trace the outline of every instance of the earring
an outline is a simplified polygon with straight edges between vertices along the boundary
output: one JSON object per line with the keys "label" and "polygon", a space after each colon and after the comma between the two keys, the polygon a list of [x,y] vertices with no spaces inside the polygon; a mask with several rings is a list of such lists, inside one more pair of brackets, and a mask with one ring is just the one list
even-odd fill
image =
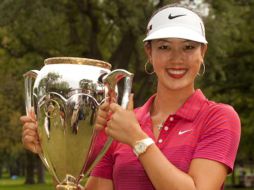
{"label": "earring", "polygon": [[147,66],[148,68],[149,61],[146,62],[144,68],[145,66],[145,72],[150,75],[154,74],[154,70],[152,71],[148,71]]}
{"label": "earring", "polygon": [[198,76],[203,76],[205,74],[206,68],[204,62],[201,63],[203,64],[201,64],[203,68],[202,71],[203,69],[202,73],[198,72]]}

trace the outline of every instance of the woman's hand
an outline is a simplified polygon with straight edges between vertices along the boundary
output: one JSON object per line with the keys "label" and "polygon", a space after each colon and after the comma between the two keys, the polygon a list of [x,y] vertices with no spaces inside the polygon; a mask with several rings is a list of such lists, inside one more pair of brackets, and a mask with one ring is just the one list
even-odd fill
{"label": "woman's hand", "polygon": [[137,141],[145,138],[149,136],[141,129],[141,128],[138,121],[137,120],[135,114],[133,110],[133,94],[131,94],[129,100],[129,102],[127,108],[128,109],[124,109],[119,105],[115,103],[111,103],[109,109],[110,113],[111,111],[111,116],[109,121],[107,122],[107,126],[105,130],[106,134],[110,136],[114,139],[125,144],[127,144],[133,147],[136,142]]}
{"label": "woman's hand", "polygon": [[25,148],[29,150],[34,153],[40,153],[42,150],[39,141],[39,139],[37,131],[38,126],[37,123],[34,112],[32,110],[29,115],[30,116],[22,116],[20,117],[20,121],[21,121],[23,125],[22,136],[22,142]]}
{"label": "woman's hand", "polygon": [[107,99],[103,104],[100,105],[98,110],[97,112],[96,119],[94,127],[95,127],[95,130],[100,130],[104,129],[107,123],[107,122],[109,115],[109,103]]}

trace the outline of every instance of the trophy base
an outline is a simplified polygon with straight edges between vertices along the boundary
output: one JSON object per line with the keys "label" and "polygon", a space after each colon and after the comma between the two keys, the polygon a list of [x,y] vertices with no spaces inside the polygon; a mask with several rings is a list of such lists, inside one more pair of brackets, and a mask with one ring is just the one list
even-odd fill
{"label": "trophy base", "polygon": [[56,190],[81,190],[84,188],[80,185],[77,185],[79,186],[75,185],[69,185],[71,184],[65,185],[67,184],[63,185],[60,184],[56,186]]}
{"label": "trophy base", "polygon": [[81,185],[77,184],[76,178],[68,174],[67,174],[65,179],[63,183],[59,184],[56,186],[56,190],[81,190],[84,188]]}
{"label": "trophy base", "polygon": [[72,185],[57,185],[56,188],[56,190],[80,190],[80,188],[76,187],[78,186]]}

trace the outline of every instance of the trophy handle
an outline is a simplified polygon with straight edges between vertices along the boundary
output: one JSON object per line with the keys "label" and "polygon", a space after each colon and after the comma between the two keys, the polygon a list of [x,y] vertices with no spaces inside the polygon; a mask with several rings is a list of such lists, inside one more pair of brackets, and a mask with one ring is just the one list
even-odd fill
{"label": "trophy handle", "polygon": [[[27,72],[23,75],[23,76],[25,80],[25,100],[26,114],[29,115],[29,113],[34,106],[34,103],[32,99],[33,93],[33,83],[36,79],[39,73],[39,71],[37,70],[31,70]],[[49,165],[49,164],[45,158],[44,157],[42,153],[39,153],[39,156],[42,161],[46,167],[53,175],[58,182],[60,181],[58,179],[54,172]]]}
{"label": "trophy handle", "polygon": [[33,92],[33,82],[36,78],[39,73],[39,71],[37,70],[31,70],[27,72],[22,76],[25,78],[25,100],[26,114],[29,115],[29,113],[31,110],[33,106],[32,96]]}
{"label": "trophy handle", "polygon": [[[114,94],[117,84],[121,79],[125,78],[124,85],[124,90],[122,99],[121,103],[121,107],[125,109],[126,109],[129,101],[129,96],[131,92],[132,84],[132,82],[134,74],[122,69],[117,69],[104,76],[102,80],[103,80],[105,87],[106,85],[106,91],[107,89],[106,95],[109,95]],[[109,98],[111,98],[110,96]]]}
{"label": "trophy handle", "polygon": [[[119,69],[115,69],[117,70],[114,70],[108,74],[104,76],[103,76],[102,80],[105,86],[105,93],[109,98],[113,98],[109,96],[111,95],[116,96],[115,90],[117,89],[117,83],[124,78],[125,79],[124,84],[124,88],[123,95],[121,103],[121,107],[125,109],[126,109],[129,101],[129,96],[131,92],[132,84],[132,82],[134,74],[131,73],[125,70]],[[89,174],[92,170],[97,164],[105,154],[108,149],[112,143],[113,139],[110,137],[108,137],[100,153],[93,162],[91,166],[89,166],[89,167],[82,177],[87,177],[90,175]]]}
{"label": "trophy handle", "polygon": [[[29,113],[34,106],[34,103],[32,99],[33,93],[33,83],[36,79],[39,73],[39,71],[37,70],[31,70],[27,72],[23,75],[23,76],[25,80],[25,100],[26,114],[29,115]],[[41,160],[45,166],[54,177],[57,182],[60,183],[58,178],[52,168],[43,155],[43,153],[39,153],[39,156]],[[34,111],[36,111],[35,109]]]}

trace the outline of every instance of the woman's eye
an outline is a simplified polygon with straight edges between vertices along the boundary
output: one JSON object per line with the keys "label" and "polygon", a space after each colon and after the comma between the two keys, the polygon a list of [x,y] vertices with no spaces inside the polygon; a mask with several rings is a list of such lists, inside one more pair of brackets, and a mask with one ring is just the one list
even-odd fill
{"label": "woman's eye", "polygon": [[184,48],[184,50],[191,50],[195,48],[195,46],[191,45],[186,45]]}
{"label": "woman's eye", "polygon": [[165,50],[171,48],[167,45],[162,45],[158,47],[160,48],[158,49]]}

